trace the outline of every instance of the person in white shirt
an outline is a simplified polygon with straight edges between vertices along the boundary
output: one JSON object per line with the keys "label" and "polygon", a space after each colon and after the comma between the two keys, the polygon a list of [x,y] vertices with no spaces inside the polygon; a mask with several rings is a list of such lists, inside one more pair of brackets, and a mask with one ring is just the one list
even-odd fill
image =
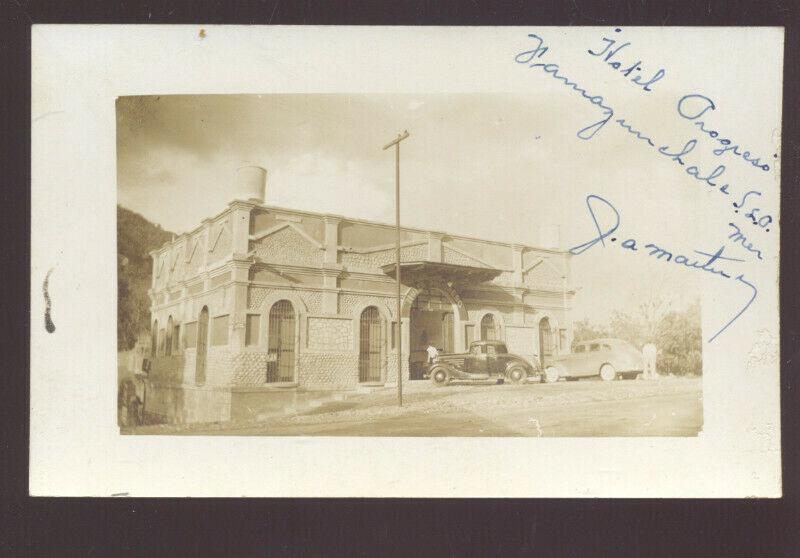
{"label": "person in white shirt", "polygon": [[438,350],[435,346],[431,345],[429,345],[426,350],[427,351],[428,359],[428,363],[432,363],[438,355]]}
{"label": "person in white shirt", "polygon": [[647,343],[642,349],[644,364],[644,370],[643,377],[647,379],[653,379],[657,378],[656,361],[657,363],[657,347],[651,343]]}

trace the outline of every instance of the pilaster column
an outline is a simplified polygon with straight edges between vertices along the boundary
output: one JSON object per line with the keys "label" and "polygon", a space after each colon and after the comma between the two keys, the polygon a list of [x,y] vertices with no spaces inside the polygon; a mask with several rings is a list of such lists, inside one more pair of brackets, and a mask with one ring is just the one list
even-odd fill
{"label": "pilaster column", "polygon": [[232,254],[237,257],[244,257],[249,251],[250,221],[252,208],[255,204],[239,201],[235,201],[228,204],[231,211]]}
{"label": "pilaster column", "polygon": [[342,267],[338,263],[339,229],[340,219],[333,216],[324,216],[324,222],[325,228],[323,270],[322,312],[328,314],[334,314],[338,313],[338,278]]}
{"label": "pilaster column", "polygon": [[323,271],[323,282],[322,303],[322,312],[326,314],[338,314],[338,280],[341,269],[335,264],[324,264],[327,266]]}
{"label": "pilaster column", "polygon": [[200,239],[198,248],[201,252],[202,256],[202,271],[204,279],[204,285],[203,287],[204,291],[208,291],[210,286],[208,275],[207,277],[209,247],[210,229],[212,223],[211,219],[205,219],[202,221],[203,229]]}
{"label": "pilaster column", "polygon": [[246,335],[246,320],[248,300],[249,276],[251,261],[243,259],[239,259],[233,258],[231,265],[231,277],[233,284],[233,295],[229,344],[232,349],[241,349],[245,347]]}
{"label": "pilaster column", "polygon": [[325,241],[324,245],[325,249],[324,260],[326,264],[332,263],[334,264],[338,262],[339,229],[340,219],[332,216],[324,216],[325,230]]}
{"label": "pilaster column", "polygon": [[523,283],[523,261],[522,254],[525,247],[515,244],[511,244],[512,254],[512,263],[514,278],[514,282],[515,286],[521,286]]}

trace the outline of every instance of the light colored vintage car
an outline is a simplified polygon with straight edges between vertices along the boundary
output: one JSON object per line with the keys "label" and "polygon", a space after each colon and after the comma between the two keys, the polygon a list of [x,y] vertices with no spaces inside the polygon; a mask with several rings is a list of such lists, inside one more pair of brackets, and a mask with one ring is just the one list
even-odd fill
{"label": "light colored vintage car", "polygon": [[642,374],[644,367],[642,353],[627,341],[611,338],[599,338],[578,343],[574,345],[572,353],[555,357],[545,368],[545,378],[547,382],[555,382],[562,378],[573,380],[583,377],[599,376],[603,381],[610,381],[618,379],[634,379]]}

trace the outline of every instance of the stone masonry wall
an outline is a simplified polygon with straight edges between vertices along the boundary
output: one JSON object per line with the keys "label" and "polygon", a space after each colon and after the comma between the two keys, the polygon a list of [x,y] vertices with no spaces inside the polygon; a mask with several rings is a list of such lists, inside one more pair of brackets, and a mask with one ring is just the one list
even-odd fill
{"label": "stone masonry wall", "polygon": [[[367,253],[349,252],[342,251],[340,254],[340,262],[349,267],[364,269],[370,269],[379,268],[384,265],[394,262],[396,257],[396,248]],[[401,261],[416,261],[425,259],[427,255],[427,244],[419,244],[412,246],[406,246],[401,248]]]}
{"label": "stone masonry wall", "polygon": [[358,383],[358,371],[359,359],[358,354],[354,353],[349,354],[301,353],[299,357],[299,369],[298,380],[303,387],[348,388],[355,387]]}
{"label": "stone masonry wall", "polygon": [[229,384],[232,381],[235,369],[235,353],[224,347],[217,347],[209,346],[206,362],[206,380],[205,385],[210,386],[221,386]]}
{"label": "stone masonry wall", "polygon": [[391,296],[375,296],[365,295],[339,294],[338,304],[339,313],[343,315],[352,316],[357,319],[361,317],[356,313],[366,304],[376,306],[386,312],[391,312],[396,299]]}
{"label": "stone masonry wall", "polygon": [[235,386],[264,386],[266,379],[266,373],[268,361],[268,352],[245,351],[238,354],[236,358],[235,373],[232,382]]}
{"label": "stone masonry wall", "polygon": [[352,320],[348,319],[312,317],[308,319],[308,345],[310,349],[317,350],[342,352],[352,350],[353,340],[353,329]]}

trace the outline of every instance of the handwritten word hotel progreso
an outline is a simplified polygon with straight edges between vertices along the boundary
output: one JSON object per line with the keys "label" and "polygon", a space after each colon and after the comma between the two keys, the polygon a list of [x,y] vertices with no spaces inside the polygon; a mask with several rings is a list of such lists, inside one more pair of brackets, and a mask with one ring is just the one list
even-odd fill
{"label": "handwritten word hotel progreso", "polygon": [[[704,185],[713,188],[723,196],[733,196],[735,200],[732,204],[734,213],[739,214],[740,210],[750,223],[768,232],[769,226],[774,220],[770,214],[762,214],[762,207],[744,207],[749,197],[751,202],[762,194],[759,190],[751,190],[744,194],[737,194],[735,186],[720,179],[726,172],[726,165],[719,165],[711,171],[701,170],[699,166],[687,164],[687,157],[697,146],[699,140],[691,139],[680,148],[662,145],[656,149],[656,143],[651,136],[636,128],[624,118],[618,118],[613,121],[642,143],[655,149],[657,153],[668,158],[684,169],[687,174]],[[583,140],[591,140],[616,115],[615,111],[602,95],[592,94],[576,82],[564,74],[559,64],[539,62],[550,49],[544,43],[544,39],[536,34],[529,34],[528,37],[534,40],[533,47],[516,55],[515,61],[520,64],[526,64],[529,68],[540,70],[569,87],[602,111],[603,118],[580,129],[576,135]],[[719,156],[729,151],[762,170],[769,170],[768,166],[761,163],[759,158],[753,159],[749,151],[739,152],[738,145],[730,147],[733,142],[726,138],[720,138],[719,132],[707,128],[704,122],[698,120],[708,109],[716,109],[712,101],[701,95],[685,95],[678,103],[678,112],[684,118],[694,121],[700,130],[722,146],[713,152]],[[704,103],[703,99],[707,99],[706,108],[698,111],[697,103]],[[633,81],[638,85],[646,85],[638,81]],[[647,85],[652,85],[655,80],[651,80]]]}

